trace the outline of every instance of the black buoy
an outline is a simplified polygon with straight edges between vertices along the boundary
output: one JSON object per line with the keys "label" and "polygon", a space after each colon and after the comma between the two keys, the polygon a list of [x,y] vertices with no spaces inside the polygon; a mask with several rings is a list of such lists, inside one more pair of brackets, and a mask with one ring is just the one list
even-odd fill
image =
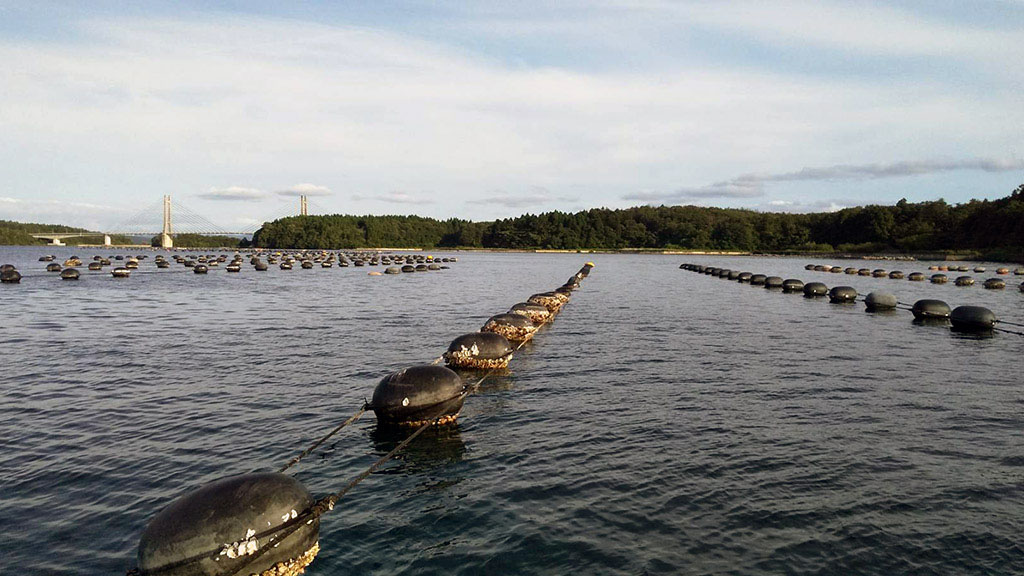
{"label": "black buoy", "polygon": [[387,274],[392,275],[397,274],[401,274],[401,270],[399,267],[391,266],[385,269],[384,273]]}
{"label": "black buoy", "polygon": [[955,279],[954,284],[961,287],[974,285],[975,281],[971,276],[960,276]]}
{"label": "black buoy", "polygon": [[848,267],[844,269],[844,273],[848,275],[857,275],[858,273],[858,269],[854,267]]}
{"label": "black buoy", "polygon": [[0,271],[0,283],[7,284],[15,284],[20,283],[22,276],[13,266],[5,267],[10,265],[5,265],[4,269]]}
{"label": "black buoy", "polygon": [[905,274],[901,271],[893,271],[889,273],[888,277],[891,279],[903,279]]}
{"label": "black buoy", "polygon": [[511,307],[509,311],[511,313],[524,315],[536,324],[542,324],[547,321],[551,316],[551,312],[543,305],[523,302],[525,303],[518,303]]}
{"label": "black buoy", "polygon": [[804,285],[803,292],[806,297],[821,297],[827,295],[828,289],[824,283],[816,282],[811,282]]}
{"label": "black buoy", "polygon": [[761,274],[754,274],[750,277],[749,281],[752,286],[763,286],[768,276]]}
{"label": "black buoy", "polygon": [[[149,522],[141,536],[138,549],[138,566],[142,574],[159,574],[163,576],[208,576],[231,573],[296,575],[309,565],[318,553],[319,519],[306,520],[299,517],[315,503],[308,490],[295,478],[279,473],[252,473],[221,479],[186,494],[173,501]],[[285,536],[284,531],[297,523],[299,527]]]}
{"label": "black buoy", "polygon": [[870,269],[866,268],[861,268],[857,270],[857,274],[861,276],[870,276],[872,275],[872,271]]}
{"label": "black buoy", "polygon": [[764,281],[764,287],[767,289],[782,289],[784,281],[782,277],[776,276],[767,276]]}
{"label": "black buoy", "polygon": [[925,281],[925,274],[918,272],[912,272],[906,277],[910,281]]}
{"label": "black buoy", "polygon": [[520,342],[528,340],[532,338],[537,329],[536,325],[525,315],[510,313],[506,313],[493,316],[487,320],[481,330],[488,332],[493,332],[502,335],[508,340],[514,342]]}
{"label": "black buoy", "polygon": [[805,270],[812,271],[815,269],[815,265],[813,264],[806,264],[804,268]]}
{"label": "black buoy", "polygon": [[59,263],[53,262],[46,266],[46,271],[49,272],[61,272],[62,268],[62,267]]}
{"label": "black buoy", "polygon": [[131,271],[124,267],[116,267],[111,272],[113,277],[118,278],[126,278],[130,276]]}
{"label": "black buoy", "polygon": [[884,278],[887,276],[887,272],[883,269],[876,269],[872,271],[872,276],[876,278]]}
{"label": "black buoy", "polygon": [[547,308],[549,312],[554,313],[558,312],[560,308],[568,301],[563,299],[553,292],[548,292],[531,295],[527,300],[528,303],[539,304]]}
{"label": "black buoy", "polygon": [[740,283],[749,283],[754,274],[747,272],[741,272],[737,277],[737,281]]}
{"label": "black buoy", "polygon": [[196,274],[208,274],[208,266],[205,264],[196,264],[193,268],[193,272]]}
{"label": "black buoy", "polygon": [[416,271],[416,270],[415,266],[408,264],[401,266],[401,272],[406,273],[412,273]]}
{"label": "black buoy", "polygon": [[61,280],[79,280],[80,274],[78,270],[74,268],[65,268],[60,274]]}
{"label": "black buoy", "polygon": [[226,271],[230,273],[237,273],[241,271],[241,265],[236,263],[231,263],[226,266]]}
{"label": "black buoy", "polygon": [[865,299],[866,311],[873,312],[893,310],[897,307],[898,301],[895,295],[882,292],[870,292]]}
{"label": "black buoy", "polygon": [[948,281],[948,277],[944,274],[938,273],[937,274],[933,274],[930,278],[931,283],[938,284],[944,284]]}
{"label": "black buoy", "polygon": [[431,365],[420,365],[387,375],[375,388],[370,405],[381,425],[418,426],[440,418],[441,423],[453,422],[462,408],[465,397],[465,386],[458,374],[446,367]]}
{"label": "black buoy", "polygon": [[782,284],[782,288],[784,293],[798,293],[802,292],[804,288],[804,284],[801,280],[797,279],[785,279]]}
{"label": "black buoy", "polygon": [[303,269],[311,269],[314,267],[314,263],[310,260],[303,260],[299,266]]}
{"label": "black buoy", "polygon": [[1006,285],[1004,280],[1000,278],[990,278],[985,280],[983,287],[986,289],[1004,289]]}
{"label": "black buoy", "polygon": [[912,308],[912,312],[915,318],[919,320],[942,320],[949,319],[951,311],[949,305],[943,301],[931,299],[923,299],[916,301]]}
{"label": "black buoy", "polygon": [[978,306],[960,306],[952,310],[950,317],[953,330],[964,332],[973,332],[980,333],[992,331],[997,321],[993,312],[987,308]]}
{"label": "black buoy", "polygon": [[829,292],[829,299],[831,303],[841,304],[854,302],[858,294],[856,290],[849,286],[835,286]]}
{"label": "black buoy", "polygon": [[471,333],[459,337],[452,341],[444,355],[445,362],[449,367],[483,369],[495,369],[506,368],[512,357],[513,351],[508,339],[500,334],[488,331]]}

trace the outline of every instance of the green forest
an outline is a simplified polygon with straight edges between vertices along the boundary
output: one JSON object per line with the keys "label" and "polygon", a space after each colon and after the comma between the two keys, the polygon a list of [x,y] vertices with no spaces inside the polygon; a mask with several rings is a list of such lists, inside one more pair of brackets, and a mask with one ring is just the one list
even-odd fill
{"label": "green forest", "polygon": [[253,245],[268,248],[321,248],[388,247],[530,249],[630,249],[730,250],[754,252],[872,252],[975,251],[1019,260],[1024,257],[1024,184],[1007,197],[995,200],[977,200],[953,205],[941,200],[913,203],[902,200],[892,206],[876,205],[849,208],[829,213],[792,214],[690,206],[647,206],[616,210],[599,208],[573,213],[556,211],[486,222],[474,222],[458,219],[438,220],[414,216],[353,216],[349,215],[295,216],[266,223],[253,237]]}
{"label": "green forest", "polygon": [[[46,232],[63,233],[86,232],[89,230],[60,225],[29,223],[23,223],[12,221],[0,220],[0,245],[44,245],[50,243],[46,240],[33,238],[31,233]],[[69,238],[62,241],[69,245],[90,244],[102,243],[102,233],[96,233],[88,236]],[[115,243],[129,243],[129,238],[122,236],[113,236],[111,240]]]}

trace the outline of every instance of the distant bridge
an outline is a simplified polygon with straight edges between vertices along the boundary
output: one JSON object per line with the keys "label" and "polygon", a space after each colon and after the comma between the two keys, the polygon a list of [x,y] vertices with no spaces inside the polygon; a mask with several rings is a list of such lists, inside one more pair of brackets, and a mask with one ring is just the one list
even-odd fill
{"label": "distant bridge", "polygon": [[[126,236],[147,235],[151,236],[160,235],[162,248],[172,248],[174,234],[179,233],[203,235],[245,236],[253,234],[261,225],[254,225],[251,229],[235,232],[229,231],[220,227],[201,215],[177,203],[172,203],[171,195],[164,195],[162,202],[162,220],[155,220],[151,217],[157,212],[155,205],[140,211],[124,222],[114,227],[113,231],[101,232],[38,232],[29,234],[34,238],[50,240],[51,245],[64,245],[61,241],[71,238],[102,236],[104,245],[108,246],[112,244],[111,236],[119,235]],[[309,212],[309,201],[303,194],[300,198],[299,215],[306,216]],[[290,212],[263,221],[269,221],[294,214]],[[172,209],[175,217],[172,219]],[[159,232],[153,230],[159,227]]]}

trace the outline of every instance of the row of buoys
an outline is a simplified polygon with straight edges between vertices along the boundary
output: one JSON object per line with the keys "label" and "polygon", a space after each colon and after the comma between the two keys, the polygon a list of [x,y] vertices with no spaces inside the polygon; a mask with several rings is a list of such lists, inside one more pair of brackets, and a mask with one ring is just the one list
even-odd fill
{"label": "row of buoys", "polygon": [[[904,279],[904,273],[898,270],[888,271],[881,269],[875,269],[821,265],[808,264],[804,266],[806,270],[864,276],[877,278]],[[949,281],[949,277],[941,272],[937,272],[929,276],[921,272],[913,272],[906,276],[906,280],[922,282],[928,280],[934,284],[944,284]],[[1007,286],[1004,279],[993,277],[985,280],[982,285],[987,289],[1003,289]],[[967,274],[956,278],[953,283],[959,287],[968,287],[975,285],[975,279]],[[933,271],[969,271],[967,266],[932,266],[928,268]],[[995,272],[1002,275],[1009,274],[1009,268],[1001,267]],[[975,267],[973,272],[982,273],[986,271],[986,267]],[[1013,273],[1020,275],[1024,274],[1024,268],[1017,268]],[[1021,291],[1024,291],[1024,283],[1021,283]]]}
{"label": "row of buoys", "polygon": [[[860,296],[855,288],[848,286],[835,286],[830,289],[824,284],[819,282],[812,282],[805,284],[795,279],[781,280],[781,284],[773,280],[780,277],[768,276],[697,264],[683,263],[679,268],[708,275],[754,285],[761,285],[768,289],[780,289],[784,292],[796,292],[796,287],[801,285],[804,297],[813,298],[828,296],[830,303],[846,304],[855,302]],[[990,309],[978,306],[960,306],[951,310],[949,305],[940,300],[923,299],[917,301],[910,309],[916,320],[949,322],[954,330],[963,332],[988,333],[993,331],[999,321]],[[863,299],[867,312],[883,312],[897,309],[901,304],[894,294],[883,292],[871,292]],[[788,284],[792,287],[789,291],[783,288]],[[1024,283],[1020,289],[1024,292]]]}
{"label": "row of buoys", "polygon": [[[137,574],[166,576],[248,574],[290,576],[302,573],[319,552],[319,515],[333,507],[336,494],[317,501],[298,480],[279,472],[248,474],[221,479],[177,498],[148,523],[139,541]],[[446,366],[421,364],[385,376],[376,387],[369,405],[381,426],[425,426],[455,422],[471,389],[458,373]],[[506,365],[513,351],[509,340],[495,329],[464,335],[452,341],[444,357],[449,366],[492,370]],[[546,303],[548,312],[557,313],[593,266],[590,262],[557,291],[534,295],[530,300]],[[505,319],[494,321],[497,316],[489,319],[485,326],[501,324]],[[514,333],[527,339],[533,335],[533,331]],[[522,326],[521,319],[508,324]],[[525,319],[526,315],[510,313]]]}

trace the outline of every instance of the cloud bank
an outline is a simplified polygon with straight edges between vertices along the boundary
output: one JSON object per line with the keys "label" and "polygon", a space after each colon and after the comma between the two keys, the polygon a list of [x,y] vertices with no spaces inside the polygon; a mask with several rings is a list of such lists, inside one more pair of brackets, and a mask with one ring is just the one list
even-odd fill
{"label": "cloud bank", "polygon": [[196,194],[196,197],[207,200],[226,201],[253,201],[266,199],[268,195],[258,189],[238,186],[230,186],[221,188],[212,187],[207,192]]}

